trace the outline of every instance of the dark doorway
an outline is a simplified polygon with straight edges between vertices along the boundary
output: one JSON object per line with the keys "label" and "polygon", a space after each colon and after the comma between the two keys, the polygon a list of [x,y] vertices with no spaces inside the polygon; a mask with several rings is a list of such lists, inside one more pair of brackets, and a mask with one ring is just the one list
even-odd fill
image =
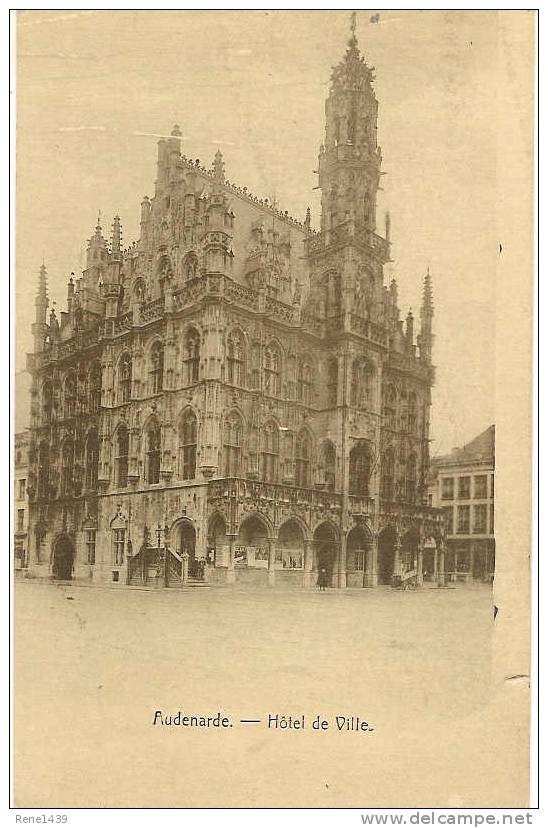
{"label": "dark doorway", "polygon": [[378,576],[378,585],[390,585],[392,581],[392,577],[394,572],[394,554],[395,536],[394,532],[390,530],[386,530],[379,535],[378,546],[378,562],[377,566]]}
{"label": "dark doorway", "polygon": [[178,552],[181,556],[185,551],[188,555],[188,574],[189,578],[203,579],[204,573],[203,563],[196,559],[195,551],[196,535],[194,527],[188,522],[183,522],[180,527],[178,541]]}
{"label": "dark doorway", "polygon": [[314,538],[316,553],[316,567],[318,574],[324,567],[327,574],[327,580],[328,584],[332,585],[338,549],[337,537],[333,528],[329,523],[323,523],[314,531]]}
{"label": "dark doorway", "polygon": [[71,580],[75,553],[74,547],[73,543],[68,536],[64,535],[59,538],[56,543],[54,548],[53,571],[54,577],[60,580]]}

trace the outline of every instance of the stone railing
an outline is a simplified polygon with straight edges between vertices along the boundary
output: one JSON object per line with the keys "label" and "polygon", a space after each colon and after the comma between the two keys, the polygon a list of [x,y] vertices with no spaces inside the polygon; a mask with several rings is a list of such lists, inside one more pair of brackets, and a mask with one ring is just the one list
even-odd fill
{"label": "stone railing", "polygon": [[164,315],[165,303],[165,299],[163,295],[157,299],[147,304],[143,303],[140,307],[140,311],[139,315],[141,324],[145,324],[160,318]]}
{"label": "stone railing", "polygon": [[349,500],[349,509],[352,514],[357,516],[360,515],[373,515],[375,508],[375,502],[374,498],[361,495],[349,495],[348,502]]}
{"label": "stone railing", "polygon": [[388,347],[389,341],[388,333],[383,327],[361,317],[351,312],[350,317],[350,330],[363,336],[369,340],[384,347]]}
{"label": "stone railing", "polygon": [[261,481],[257,481],[241,478],[225,478],[210,481],[208,485],[208,499],[234,499],[242,501],[253,501],[259,507],[267,501],[281,506],[300,505],[305,505],[327,511],[332,510],[340,511],[342,504],[342,497],[340,493],[323,491],[315,489]]}
{"label": "stone railing", "polygon": [[310,237],[306,239],[306,247],[309,255],[317,253],[333,245],[343,244],[354,241],[364,245],[378,258],[385,262],[389,260],[389,243],[386,239],[379,236],[373,231],[360,226],[349,220],[329,230]]}

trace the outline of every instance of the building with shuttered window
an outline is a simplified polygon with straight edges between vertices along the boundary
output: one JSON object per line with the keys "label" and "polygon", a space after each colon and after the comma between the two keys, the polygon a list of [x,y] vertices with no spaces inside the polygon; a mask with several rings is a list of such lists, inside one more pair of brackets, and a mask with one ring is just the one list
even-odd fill
{"label": "building with shuttered window", "polygon": [[46,267],[40,269],[33,333],[30,464],[30,570],[36,576],[90,579],[97,582],[175,584],[199,582],[306,587],[314,585],[322,568],[333,587],[374,587],[414,572],[420,583],[424,571],[443,572],[444,537],[441,511],[427,505],[434,309],[430,273],[425,274],[418,332],[411,311],[401,320],[395,280],[387,284],[382,270],[390,258],[389,218],[383,236],[377,231],[376,198],[381,172],[381,150],[376,140],[377,108],[372,76],[352,33],[344,58],[333,70],[326,106],[325,135],[318,162],[322,226],[313,229],[309,210],[301,221],[226,179],[224,158],[217,152],[210,170],[182,154],[179,127],[159,143],[154,197],[142,199],[140,239],[123,248],[120,217],[115,217],[107,240],[99,221],[88,244],[86,269],[68,280],[67,308],[59,317],[49,307]]}

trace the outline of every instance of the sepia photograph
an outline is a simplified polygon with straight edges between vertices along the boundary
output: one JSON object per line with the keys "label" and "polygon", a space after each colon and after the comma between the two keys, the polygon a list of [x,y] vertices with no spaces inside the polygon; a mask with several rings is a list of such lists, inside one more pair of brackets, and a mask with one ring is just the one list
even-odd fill
{"label": "sepia photograph", "polygon": [[14,186],[12,288],[14,301],[12,452],[13,808],[530,808],[530,697],[533,270],[533,154],[536,15],[534,11],[326,10],[29,10],[12,13]]}

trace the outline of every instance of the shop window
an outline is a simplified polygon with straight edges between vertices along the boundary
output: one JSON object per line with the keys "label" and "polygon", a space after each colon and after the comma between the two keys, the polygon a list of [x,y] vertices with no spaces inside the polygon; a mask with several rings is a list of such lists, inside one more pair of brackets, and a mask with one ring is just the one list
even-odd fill
{"label": "shop window", "polygon": [[471,495],[470,486],[470,479],[469,475],[464,477],[459,477],[458,482],[458,498],[462,500],[466,500],[470,499]]}
{"label": "shop window", "polygon": [[457,508],[457,534],[470,534],[470,506],[460,506],[460,504]]}
{"label": "shop window", "polygon": [[485,534],[487,531],[487,508],[486,504],[476,504],[474,507],[474,511],[473,532],[477,534]]}
{"label": "shop window", "polygon": [[454,478],[450,477],[445,477],[447,478],[442,478],[441,484],[442,488],[441,496],[442,500],[454,500]]}

